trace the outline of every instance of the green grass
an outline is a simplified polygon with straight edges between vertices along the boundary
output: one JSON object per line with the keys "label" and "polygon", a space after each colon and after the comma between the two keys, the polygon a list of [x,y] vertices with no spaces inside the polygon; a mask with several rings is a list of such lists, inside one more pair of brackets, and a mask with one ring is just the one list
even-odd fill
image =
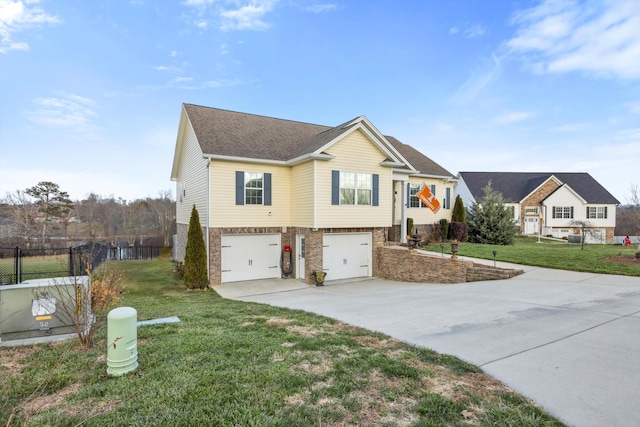
{"label": "green grass", "polygon": [[[580,246],[542,238],[538,244],[538,238],[517,236],[513,245],[500,245],[459,243],[458,255],[493,260],[493,251],[496,250],[496,260],[518,264],[577,271],[586,272],[640,276],[640,261],[633,261],[628,264],[617,263],[606,259],[612,257],[629,261],[634,257],[636,248],[617,245],[587,244],[582,251]],[[426,250],[441,252],[440,244],[430,244],[425,247]],[[450,244],[444,244],[444,252],[450,254]]]}
{"label": "green grass", "polygon": [[487,376],[476,367],[454,357],[407,345],[385,336],[305,312],[221,299],[214,291],[188,291],[172,274],[173,263],[165,260],[109,263],[108,268],[118,268],[125,275],[127,287],[123,304],[138,309],[138,320],[178,315],[182,322],[138,327],[139,368],[133,373],[114,378],[106,375],[106,329],[99,329],[94,348],[84,352],[78,351],[74,343],[14,348],[0,348],[0,425],[6,424],[12,409],[18,408],[10,425],[102,426],[125,425],[163,426],[172,425],[260,426],[405,425],[425,426],[500,425],[562,425],[534,405]]}
{"label": "green grass", "polygon": [[[63,277],[69,275],[69,254],[60,254],[58,255],[30,256],[22,258],[22,277],[23,281],[40,278]],[[0,275],[4,281],[10,281],[8,277],[13,277],[15,273],[15,259],[12,257],[0,259]]]}

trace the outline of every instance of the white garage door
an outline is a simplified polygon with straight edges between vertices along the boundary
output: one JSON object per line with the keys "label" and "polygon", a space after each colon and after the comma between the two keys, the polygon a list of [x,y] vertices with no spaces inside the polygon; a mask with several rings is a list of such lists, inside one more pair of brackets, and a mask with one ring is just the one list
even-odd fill
{"label": "white garage door", "polygon": [[334,233],[323,235],[323,269],[327,274],[326,280],[332,280],[357,277],[371,276],[372,238],[371,233]]}
{"label": "white garage door", "polygon": [[252,234],[250,235],[221,235],[221,246],[222,283],[231,282],[281,277],[280,264],[281,234]]}

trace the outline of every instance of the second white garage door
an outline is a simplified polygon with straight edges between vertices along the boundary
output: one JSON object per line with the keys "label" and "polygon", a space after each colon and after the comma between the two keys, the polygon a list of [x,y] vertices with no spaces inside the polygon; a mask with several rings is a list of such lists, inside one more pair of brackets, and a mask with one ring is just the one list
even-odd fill
{"label": "second white garage door", "polygon": [[327,274],[327,280],[332,280],[357,277],[371,276],[372,238],[371,233],[332,233],[323,235],[323,269]]}
{"label": "second white garage door", "polygon": [[221,251],[222,279],[223,283],[281,277],[280,264],[281,239],[280,234],[250,234],[246,235],[221,235]]}

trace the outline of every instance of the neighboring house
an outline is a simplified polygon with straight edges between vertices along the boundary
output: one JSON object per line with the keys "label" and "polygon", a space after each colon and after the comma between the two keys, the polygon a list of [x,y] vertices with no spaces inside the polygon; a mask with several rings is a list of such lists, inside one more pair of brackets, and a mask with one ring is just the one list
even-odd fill
{"label": "neighboring house", "polygon": [[[411,214],[416,224],[434,223],[443,218],[451,219],[450,196],[453,192],[454,176],[415,149],[381,133],[363,116],[334,127],[310,124],[193,105],[183,104],[170,179],[176,182],[177,236],[174,257],[183,260],[191,209],[195,205],[198,210],[208,249],[210,283],[215,284],[237,281],[279,277],[289,264],[289,247],[292,255],[292,276],[310,282],[313,270],[324,270],[328,280],[376,275],[375,248],[390,240],[405,241],[407,217]],[[433,188],[443,207],[435,214],[424,208],[413,208],[412,188],[423,182]]]}
{"label": "neighboring house", "polygon": [[456,195],[460,195],[466,208],[480,200],[485,195],[483,190],[490,181],[492,189],[501,193],[507,206],[513,207],[514,218],[519,226],[522,235],[541,235],[561,238],[580,233],[580,228],[570,226],[573,221],[588,222],[592,227],[586,241],[593,243],[613,243],[616,215],[616,207],[620,202],[592,177],[587,173],[530,173],[508,172],[460,172],[458,176],[459,180],[456,187]]}

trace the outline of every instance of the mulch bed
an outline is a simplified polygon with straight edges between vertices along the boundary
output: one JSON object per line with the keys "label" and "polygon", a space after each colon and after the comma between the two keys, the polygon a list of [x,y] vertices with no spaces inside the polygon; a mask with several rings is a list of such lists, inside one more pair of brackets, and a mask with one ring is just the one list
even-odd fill
{"label": "mulch bed", "polygon": [[611,256],[606,258],[605,257],[605,261],[610,262],[622,264],[633,265],[639,266],[640,268],[640,260],[636,259],[635,256]]}

